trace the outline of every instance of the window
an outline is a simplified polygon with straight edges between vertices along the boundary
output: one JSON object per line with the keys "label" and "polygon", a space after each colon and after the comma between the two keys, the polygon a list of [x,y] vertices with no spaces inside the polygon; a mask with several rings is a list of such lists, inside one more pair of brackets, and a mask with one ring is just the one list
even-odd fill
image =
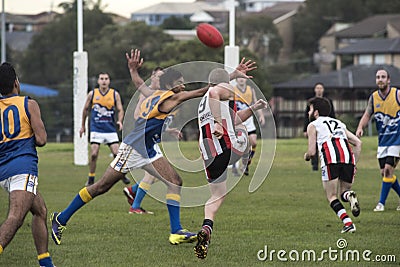
{"label": "window", "polygon": [[374,64],[385,64],[385,55],[383,54],[378,54],[374,56]]}
{"label": "window", "polygon": [[371,65],[372,63],[372,55],[368,54],[364,55],[359,55],[359,64],[362,65]]}

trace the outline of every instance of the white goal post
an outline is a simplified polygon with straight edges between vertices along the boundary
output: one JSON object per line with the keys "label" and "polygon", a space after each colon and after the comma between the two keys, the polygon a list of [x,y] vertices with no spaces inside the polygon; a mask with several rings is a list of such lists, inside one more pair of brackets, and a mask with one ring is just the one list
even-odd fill
{"label": "white goal post", "polygon": [[[88,140],[89,130],[86,126],[86,134],[81,139],[79,136],[79,131],[81,127],[82,121],[82,113],[85,103],[87,94],[88,82],[88,57],[87,52],[74,52],[73,55],[74,60],[73,63],[73,109],[74,127],[73,131],[74,137],[74,165],[88,165]],[[86,125],[87,127],[87,120]]]}

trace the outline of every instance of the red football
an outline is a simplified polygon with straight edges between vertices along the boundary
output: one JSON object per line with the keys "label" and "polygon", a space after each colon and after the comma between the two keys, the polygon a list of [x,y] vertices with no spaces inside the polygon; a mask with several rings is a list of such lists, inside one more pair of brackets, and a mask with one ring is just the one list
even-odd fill
{"label": "red football", "polygon": [[223,36],[222,35],[217,28],[207,23],[200,23],[196,28],[196,33],[199,40],[204,44],[209,47],[214,48],[218,48],[222,46],[224,42]]}

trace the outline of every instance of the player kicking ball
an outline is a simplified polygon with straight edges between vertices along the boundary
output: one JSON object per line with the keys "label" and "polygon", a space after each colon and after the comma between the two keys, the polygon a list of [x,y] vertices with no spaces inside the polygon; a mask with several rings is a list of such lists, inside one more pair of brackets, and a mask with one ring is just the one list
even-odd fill
{"label": "player kicking ball", "polygon": [[234,87],[229,84],[230,76],[226,70],[218,68],[211,71],[209,78],[209,83],[211,86],[203,97],[199,104],[198,112],[200,136],[199,137],[199,146],[204,162],[206,178],[211,192],[211,196],[207,201],[204,208],[204,218],[201,230],[197,233],[197,243],[194,248],[195,255],[199,258],[204,259],[207,255],[213,229],[215,217],[223,202],[227,193],[227,167],[240,159],[244,154],[248,153],[249,145],[247,131],[241,123],[248,119],[256,110],[267,108],[267,103],[261,99],[258,100],[247,109],[237,111],[235,103]]}
{"label": "player kicking ball", "polygon": [[[342,202],[350,202],[352,214],[356,217],[360,215],[360,209],[356,194],[351,188],[353,183],[356,170],[355,165],[359,158],[362,143],[355,135],[346,129],[346,125],[339,120],[328,117],[331,108],[329,101],[324,98],[317,97],[310,100],[310,107],[309,116],[311,123],[307,126],[308,144],[308,150],[303,157],[308,162],[316,153],[315,143],[317,142],[320,159],[321,163],[323,187],[331,207],[344,224],[341,233],[351,232],[355,232],[356,228],[354,224],[337,196],[338,187]],[[352,150],[349,144],[353,146]]]}

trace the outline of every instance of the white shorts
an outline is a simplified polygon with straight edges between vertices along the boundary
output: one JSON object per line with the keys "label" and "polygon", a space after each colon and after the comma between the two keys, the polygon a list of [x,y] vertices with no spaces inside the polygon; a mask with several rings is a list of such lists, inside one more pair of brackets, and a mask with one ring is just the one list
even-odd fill
{"label": "white shorts", "polygon": [[255,131],[256,131],[256,129],[253,117],[254,116],[250,116],[248,119],[243,122],[243,125],[246,126],[247,132],[249,133]]}
{"label": "white shorts", "polygon": [[122,142],[119,148],[118,153],[114,160],[110,163],[110,167],[117,171],[125,174],[129,172],[129,170],[137,169],[149,164],[162,157],[163,155],[157,143],[154,146],[154,150],[156,151],[156,155],[151,158],[145,158],[132,147]]}
{"label": "white shorts", "polygon": [[38,177],[33,175],[27,174],[19,174],[14,176],[13,176],[6,179],[0,182],[0,186],[4,189],[9,193],[15,190],[21,190],[25,191],[30,192],[36,195],[37,188],[38,182]]}
{"label": "white shorts", "polygon": [[119,138],[117,133],[115,132],[111,133],[107,133],[91,132],[90,135],[90,143],[108,144],[117,143],[119,142]]}
{"label": "white shorts", "polygon": [[377,153],[377,158],[383,158],[389,156],[400,157],[400,146],[378,146]]}

